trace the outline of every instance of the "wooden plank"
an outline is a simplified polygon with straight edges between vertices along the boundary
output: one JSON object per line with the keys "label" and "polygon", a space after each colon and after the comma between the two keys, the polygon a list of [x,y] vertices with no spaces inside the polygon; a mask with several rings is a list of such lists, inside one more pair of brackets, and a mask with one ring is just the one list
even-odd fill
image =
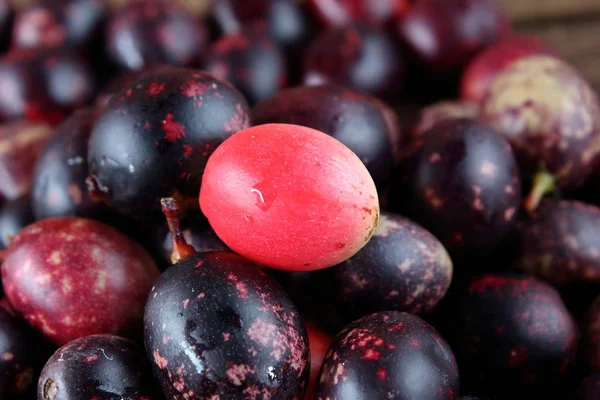
{"label": "wooden plank", "polygon": [[523,21],[562,18],[586,15],[594,14],[595,13],[600,14],[600,0],[501,0],[505,5],[511,18],[515,21]]}

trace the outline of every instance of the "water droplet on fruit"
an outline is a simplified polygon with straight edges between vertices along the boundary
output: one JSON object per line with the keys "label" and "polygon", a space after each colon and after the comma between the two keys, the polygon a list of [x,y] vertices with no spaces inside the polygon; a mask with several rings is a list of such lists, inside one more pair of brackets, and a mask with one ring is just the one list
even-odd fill
{"label": "water droplet on fruit", "polygon": [[267,211],[271,206],[277,197],[277,193],[274,187],[266,184],[263,182],[254,186],[250,191],[255,194],[256,198],[256,205],[263,211]]}
{"label": "water droplet on fruit", "polygon": [[67,159],[67,164],[70,166],[83,164],[83,158],[79,156],[74,156],[76,157],[71,157]]}
{"label": "water droplet on fruit", "polygon": [[274,381],[277,377],[275,373],[274,372],[274,367],[270,366],[269,368],[268,366],[268,371],[267,375],[269,379],[269,380]]}

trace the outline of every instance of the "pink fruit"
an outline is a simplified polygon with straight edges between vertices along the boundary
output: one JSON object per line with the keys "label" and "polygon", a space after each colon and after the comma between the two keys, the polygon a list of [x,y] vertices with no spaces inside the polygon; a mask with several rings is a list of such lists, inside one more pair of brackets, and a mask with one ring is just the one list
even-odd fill
{"label": "pink fruit", "polygon": [[45,219],[28,226],[16,236],[7,250],[2,267],[3,288],[10,305],[34,327],[55,343],[61,345],[80,337],[100,333],[127,334],[141,328],[146,297],[159,273],[155,264],[142,248],[133,241],[110,227],[95,221],[73,217]]}
{"label": "pink fruit", "polygon": [[344,261],[356,253],[367,243],[378,223],[379,209],[376,187],[366,168],[359,158],[340,142],[319,131],[295,125],[279,124],[268,124],[247,129],[236,134],[219,146],[208,162],[203,178],[200,196],[200,206],[216,233],[232,250],[253,261],[276,269],[309,271],[326,268]]}
{"label": "pink fruit", "polygon": [[307,331],[309,342],[311,361],[310,379],[304,399],[307,400],[311,400],[315,399],[315,391],[320,370],[322,364],[329,346],[333,340],[333,337],[332,337],[315,325],[309,322],[305,322],[305,326]]}

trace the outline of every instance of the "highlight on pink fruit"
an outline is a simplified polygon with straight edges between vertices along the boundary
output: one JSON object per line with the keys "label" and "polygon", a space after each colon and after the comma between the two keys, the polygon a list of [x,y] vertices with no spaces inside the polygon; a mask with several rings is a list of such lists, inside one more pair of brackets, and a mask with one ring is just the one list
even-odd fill
{"label": "highlight on pink fruit", "polygon": [[340,142],[325,133],[302,126],[283,124],[268,124],[250,128],[235,134],[218,147],[209,160],[204,173],[200,194],[200,206],[215,232],[233,251],[255,262],[275,269],[301,271],[317,270],[330,267],[346,260],[355,254],[368,242],[377,226],[380,212],[376,187],[366,168],[359,158]]}
{"label": "highlight on pink fruit", "polygon": [[501,70],[513,62],[522,58],[533,55],[556,55],[555,50],[550,47],[539,38],[535,37],[521,36],[514,35],[492,45],[475,57],[470,63],[463,73],[461,83],[461,98],[466,101],[480,103],[484,98],[492,82]]}

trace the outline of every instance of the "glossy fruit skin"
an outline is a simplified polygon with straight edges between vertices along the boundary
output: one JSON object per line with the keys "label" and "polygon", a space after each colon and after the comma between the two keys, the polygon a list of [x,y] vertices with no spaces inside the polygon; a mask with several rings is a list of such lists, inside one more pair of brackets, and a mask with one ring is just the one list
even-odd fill
{"label": "glossy fruit skin", "polygon": [[422,109],[416,121],[413,126],[411,134],[413,140],[420,137],[426,133],[439,123],[451,119],[469,119],[474,120],[478,118],[480,113],[479,105],[472,102],[447,100],[432,104]]}
{"label": "glossy fruit skin", "polygon": [[584,344],[584,353],[586,356],[586,361],[591,369],[596,372],[600,372],[600,297],[597,297],[589,307],[587,311],[583,325],[583,333],[585,341]]}
{"label": "glossy fruit skin", "polygon": [[[473,280],[462,300],[458,322],[458,334],[457,353],[464,379],[480,383],[489,393],[497,396],[504,392],[524,388],[548,389],[555,383],[560,383],[560,378],[572,365],[577,351],[578,339],[578,327],[556,290],[551,286],[528,275],[510,274],[488,274]],[[466,371],[470,371],[474,375],[468,375]]]}
{"label": "glossy fruit skin", "polygon": [[[405,16],[398,20],[395,29],[397,37],[413,55],[419,65],[428,69],[430,73],[446,75],[453,71],[457,72],[463,67],[481,50],[505,36],[509,30],[509,23],[500,3],[493,0],[467,1],[456,0],[430,0],[426,1],[416,1]],[[430,40],[422,40],[425,36]]]}
{"label": "glossy fruit skin", "polygon": [[526,272],[533,274],[553,284],[562,284],[574,282],[600,283],[600,240],[596,231],[600,223],[600,208],[576,201],[544,200],[533,216],[522,224],[520,236],[521,240],[521,254],[519,260],[520,267]]}
{"label": "glossy fruit skin", "polygon": [[270,39],[266,30],[261,27],[250,27],[238,33],[232,33],[222,36],[209,47],[204,58],[203,69],[220,79],[230,82],[243,93],[250,104],[254,104],[279,92],[287,83],[287,72],[285,55],[276,43]]}
{"label": "glossy fruit skin", "polygon": [[436,125],[415,142],[413,150],[407,161],[404,178],[410,201],[410,215],[438,238],[452,252],[476,254],[484,254],[496,248],[513,226],[520,206],[521,184],[517,162],[509,144],[491,128],[481,122],[461,119],[445,121]]}
{"label": "glossy fruit skin", "polygon": [[382,212],[379,225],[369,243],[353,257],[327,271],[331,276],[331,283],[340,310],[350,321],[375,312],[390,310],[404,311],[413,314],[424,313],[432,310],[445,295],[451,283],[453,270],[452,260],[443,246],[434,236],[420,226],[401,216]]}
{"label": "glossy fruit skin", "polygon": [[37,122],[45,122],[56,125],[66,118],[73,110],[86,104],[93,98],[96,88],[96,78],[86,61],[67,50],[61,49],[48,50],[30,49],[15,49],[0,58],[0,118],[4,120],[24,118]]}
{"label": "glossy fruit skin", "polygon": [[405,13],[409,10],[414,0],[343,0],[339,1],[317,0],[309,0],[308,4],[324,25],[329,26],[345,26],[355,23],[364,23],[373,25],[382,26],[389,22],[402,18]]}
{"label": "glossy fruit skin", "polygon": [[36,165],[32,180],[32,207],[36,219],[63,216],[72,216],[91,217],[105,211],[105,206],[101,201],[94,199],[89,192],[85,181],[89,174],[87,163],[87,149],[92,127],[100,111],[94,108],[86,108],[77,111],[57,128],[53,137],[45,148]]}
{"label": "glossy fruit skin", "polygon": [[249,110],[245,99],[233,86],[201,71],[166,68],[146,75],[133,86],[125,89],[110,102],[95,123],[90,140],[88,157],[90,171],[104,194],[109,205],[126,215],[139,219],[151,219],[160,217],[160,198],[176,196],[183,208],[189,208],[182,199],[190,198],[195,209],[201,179],[207,160],[217,146],[234,133],[249,126]]}
{"label": "glossy fruit skin", "polygon": [[215,152],[208,162],[202,182],[200,201],[202,211],[219,237],[235,252],[259,264],[278,269],[304,271],[323,269],[344,261],[360,250],[369,240],[378,223],[379,207],[376,187],[364,165],[352,152],[338,141],[321,132],[297,125],[267,124],[247,129],[226,140]]}
{"label": "glossy fruit skin", "polygon": [[188,67],[196,65],[208,41],[208,37],[205,27],[192,16],[183,8],[175,2],[144,1],[131,3],[115,13],[110,19],[107,30],[107,52],[115,63],[125,70],[138,70],[152,64],[167,64],[180,67]]}
{"label": "glossy fruit skin", "polygon": [[595,169],[600,149],[600,107],[597,96],[591,87],[577,71],[561,60],[548,56],[532,56],[516,61],[501,72],[494,81],[482,105],[481,118],[493,127],[510,141],[520,159],[524,172],[539,169],[541,165],[557,179],[557,186],[563,188],[573,188],[582,185]]}
{"label": "glossy fruit skin", "polygon": [[321,366],[325,357],[325,355],[333,339],[329,334],[322,330],[316,325],[310,322],[305,322],[305,325],[309,341],[311,365],[310,374],[310,379],[308,385],[308,389],[304,397],[304,400],[313,400],[317,397],[315,392]]}
{"label": "glossy fruit skin", "polygon": [[82,337],[74,340],[58,349],[48,361],[43,369],[38,383],[37,394],[37,399],[70,400],[84,399],[111,400],[117,398],[122,398],[130,400],[160,400],[162,397],[152,375],[150,365],[143,350],[130,340],[113,335],[104,334]]}
{"label": "glossy fruit skin", "polygon": [[[217,251],[225,252],[227,251],[231,251],[219,238],[212,230],[201,227],[198,228],[193,224],[182,230],[185,240],[189,244],[198,252]],[[173,250],[171,233],[167,232],[163,237],[161,245],[161,252],[165,262],[169,261]]]}
{"label": "glossy fruit skin", "polygon": [[363,162],[380,190],[385,187],[393,165],[394,159],[392,139],[395,135],[399,136],[388,123],[381,103],[368,95],[336,85],[324,85],[320,86],[303,86],[286,89],[256,105],[252,111],[252,120],[255,125],[274,123],[282,123],[300,125],[315,129],[325,133],[340,141],[356,154]]}
{"label": "glossy fruit skin", "polygon": [[16,48],[35,48],[46,47],[53,48],[65,46],[83,48],[92,44],[101,30],[105,15],[105,3],[101,0],[42,0],[19,11],[16,14],[12,38],[12,46]]}
{"label": "glossy fruit skin", "polygon": [[358,400],[391,398],[401,400],[416,399],[447,400],[458,399],[459,389],[459,374],[455,359],[449,346],[434,328],[419,318],[410,314],[394,311],[388,311],[369,315],[352,323],[336,336],[327,353],[321,370],[317,391],[317,398],[334,400],[351,399]]}
{"label": "glossy fruit skin", "polygon": [[45,219],[28,226],[17,235],[8,248],[2,266],[2,278],[5,294],[11,306],[35,328],[56,344],[62,345],[76,338],[98,333],[116,333],[126,335],[134,334],[141,324],[146,296],[159,272],[153,261],[137,243],[108,226],[92,220],[70,217]]}
{"label": "glossy fruit skin", "polygon": [[484,50],[472,60],[462,74],[460,89],[460,96],[462,100],[476,103],[481,103],[484,99],[495,77],[506,67],[515,61],[533,55],[538,55],[542,54],[551,55],[557,54],[554,50],[537,37],[520,36],[513,35],[493,44]]}
{"label": "glossy fruit skin", "polygon": [[32,177],[36,163],[45,146],[54,134],[52,127],[45,123],[35,123],[19,120],[0,124],[0,195],[9,200],[15,200],[29,193],[32,182]]}
{"label": "glossy fruit skin", "polygon": [[31,208],[29,196],[25,196],[5,203],[0,210],[0,248],[4,249],[8,247],[10,242],[10,238],[15,236],[17,234],[26,226],[35,221]]}
{"label": "glossy fruit skin", "polygon": [[306,51],[304,57],[304,84],[315,85],[326,83],[334,83],[342,85],[381,97],[394,95],[401,86],[404,72],[403,62],[392,41],[383,30],[365,25],[354,25],[345,27],[333,28],[323,32],[315,38]]}
{"label": "glossy fruit skin", "polygon": [[167,269],[157,281],[148,298],[145,315],[145,341],[147,353],[153,364],[154,372],[167,398],[242,398],[247,395],[263,399],[302,400],[308,381],[310,364],[307,335],[300,316],[293,303],[278,284],[262,272],[258,266],[232,253],[220,252],[206,252],[197,254]]}

